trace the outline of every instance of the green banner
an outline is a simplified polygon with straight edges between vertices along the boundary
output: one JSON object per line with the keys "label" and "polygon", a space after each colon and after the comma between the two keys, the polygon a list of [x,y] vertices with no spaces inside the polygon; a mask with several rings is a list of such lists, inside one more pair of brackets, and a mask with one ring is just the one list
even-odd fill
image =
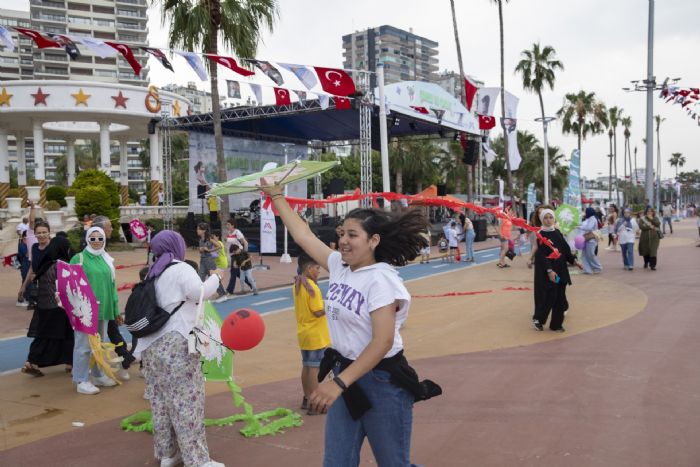
{"label": "green banner", "polygon": [[571,232],[580,224],[581,214],[580,209],[568,204],[562,204],[555,210],[555,218],[561,232],[565,235],[567,235]]}

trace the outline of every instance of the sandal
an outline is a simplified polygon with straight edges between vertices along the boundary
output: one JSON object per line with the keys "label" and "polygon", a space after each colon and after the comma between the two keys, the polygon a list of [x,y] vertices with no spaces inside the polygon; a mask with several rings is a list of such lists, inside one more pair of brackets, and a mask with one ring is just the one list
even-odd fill
{"label": "sandal", "polygon": [[35,377],[40,377],[44,376],[43,372],[37,368],[32,366],[29,362],[26,362],[24,366],[21,368],[21,372],[27,374],[31,375]]}

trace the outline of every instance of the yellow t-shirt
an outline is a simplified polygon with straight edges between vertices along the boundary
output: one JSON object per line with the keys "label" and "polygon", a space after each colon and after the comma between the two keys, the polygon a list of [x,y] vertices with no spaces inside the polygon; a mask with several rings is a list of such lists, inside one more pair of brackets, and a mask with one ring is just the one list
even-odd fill
{"label": "yellow t-shirt", "polygon": [[297,322],[297,333],[299,345],[301,350],[318,350],[330,346],[330,337],[327,323],[326,316],[317,317],[313,315],[312,311],[319,311],[324,310],[324,303],[320,290],[314,281],[308,280],[315,293],[312,298],[304,285],[300,286],[298,295],[296,294],[294,286],[292,286],[292,291],[294,298],[295,311]]}
{"label": "yellow t-shirt", "polygon": [[218,211],[218,207],[217,198],[213,196],[208,198],[208,207],[210,212],[214,211]]}

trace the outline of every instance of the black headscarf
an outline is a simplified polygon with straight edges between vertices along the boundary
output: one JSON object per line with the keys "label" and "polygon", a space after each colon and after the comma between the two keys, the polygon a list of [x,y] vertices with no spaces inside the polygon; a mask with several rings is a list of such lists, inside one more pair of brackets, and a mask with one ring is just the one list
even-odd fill
{"label": "black headscarf", "polygon": [[38,278],[48,270],[56,261],[61,260],[68,263],[74,254],[67,237],[61,236],[55,236],[50,242],[45,251],[43,258],[39,264],[36,277]]}

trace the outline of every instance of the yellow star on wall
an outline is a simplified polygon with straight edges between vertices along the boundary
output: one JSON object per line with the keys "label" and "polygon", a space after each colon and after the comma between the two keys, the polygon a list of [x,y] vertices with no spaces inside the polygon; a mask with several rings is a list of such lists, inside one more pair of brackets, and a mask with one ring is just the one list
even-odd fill
{"label": "yellow star on wall", "polygon": [[80,88],[78,93],[71,94],[72,98],[73,96],[75,100],[75,105],[77,106],[81,104],[87,106],[88,106],[88,99],[92,96],[83,92],[82,88]]}
{"label": "yellow star on wall", "polygon": [[0,94],[0,106],[6,106],[10,107],[10,100],[13,96],[14,95],[8,93],[5,87],[3,87],[2,91]]}
{"label": "yellow star on wall", "polygon": [[180,106],[179,101],[176,100],[173,105],[173,112],[174,116],[179,117],[181,116],[181,110]]}

